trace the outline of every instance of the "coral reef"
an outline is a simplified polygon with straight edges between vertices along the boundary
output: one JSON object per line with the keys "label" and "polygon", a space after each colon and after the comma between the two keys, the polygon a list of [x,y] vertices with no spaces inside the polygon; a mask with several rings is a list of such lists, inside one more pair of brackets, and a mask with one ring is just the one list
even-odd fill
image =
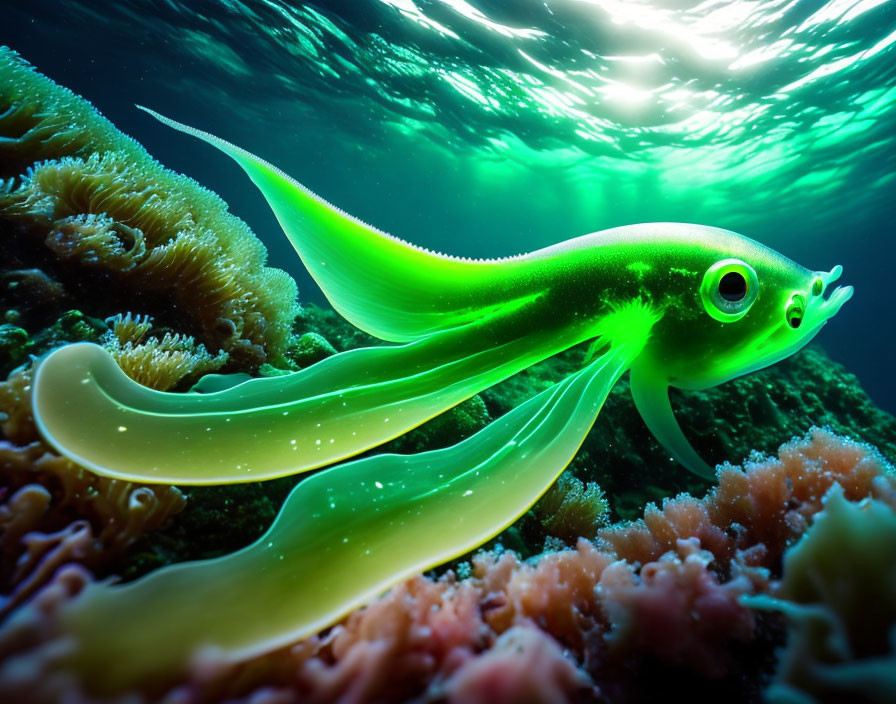
{"label": "coral reef", "polygon": [[295,284],[284,272],[265,267],[266,250],[241,220],[229,214],[223,201],[188,178],[162,168],[136,142],[119,131],[84,100],[36,72],[10,49],[0,49],[0,379],[0,426],[0,520],[4,526],[0,586],[4,607],[11,608],[39,588],[62,565],[77,562],[103,574],[128,552],[143,535],[162,526],[185,505],[185,495],[174,487],[147,487],[96,477],[57,455],[40,441],[30,410],[30,368],[15,368],[59,345],[80,340],[105,344],[129,376],[155,389],[186,388],[201,375],[225,366],[251,371],[267,360],[280,361],[291,340],[290,326],[297,311]]}
{"label": "coral reef", "polygon": [[[876,409],[851,375],[812,347],[775,367],[702,393],[674,393],[681,425],[699,452],[712,459],[753,455],[743,468],[726,465],[704,499],[684,495],[644,509],[645,504],[686,490],[702,495],[708,484],[680,471],[645,429],[631,402],[627,381],[618,384],[573,465],[526,516],[483,551],[440,572],[411,579],[322,634],[243,663],[221,663],[207,653],[190,665],[187,677],[159,683],[155,691],[121,693],[132,702],[342,702],[420,701],[487,702],[637,701],[692,696],[695,680],[708,700],[755,701],[771,677],[771,699],[817,701],[848,696],[874,701],[893,684],[896,479],[882,457],[850,437],[875,443],[887,459],[896,458],[896,420]],[[31,69],[12,52],[0,47],[0,295],[0,379],[0,431],[0,676],[0,699],[7,701],[101,701],[56,659],[74,644],[59,631],[58,613],[90,580],[115,575],[129,579],[171,562],[215,556],[242,547],[266,530],[296,478],[227,487],[194,487],[186,494],[173,487],[142,486],[95,476],[60,457],[40,441],[30,409],[28,359],[65,342],[87,340],[104,344],[131,378],[157,389],[185,389],[200,376],[218,370],[272,374],[308,366],[338,351],[378,343],[331,312],[294,306],[295,286],[284,273],[264,267],[265,249],[213,193],[162,167],[82,100]],[[382,447],[385,451],[413,453],[454,444],[580,366],[586,351],[580,347],[535,366]],[[774,460],[760,456],[814,424],[828,426],[782,447]],[[785,647],[780,667],[774,662],[775,647]]]}
{"label": "coral reef", "polygon": [[[4,312],[8,322],[28,331],[39,329],[73,297],[88,314],[102,318],[129,310],[152,315],[181,333],[191,335],[213,352],[224,350],[243,368],[254,368],[269,358],[278,360],[289,343],[289,329],[296,312],[296,285],[284,271],[265,267],[266,249],[242,221],[227,212],[224,202],[192,180],[161,167],[133,140],[122,134],[85,101],[33,70],[11,50],[0,47],[0,165],[0,256],[5,270],[2,280],[11,299]],[[110,285],[117,295],[109,296]]]}
{"label": "coral reef", "polygon": [[0,429],[4,438],[19,445],[24,445],[39,439],[33,416],[30,399],[31,381],[31,369],[22,367],[10,375],[4,382],[0,382]]}
{"label": "coral reef", "polygon": [[124,482],[95,476],[44,450],[38,442],[21,448],[0,440],[0,478],[3,482],[0,497],[0,558],[0,615],[17,606],[51,578],[62,565],[74,562],[96,569],[103,568],[124,552],[140,536],[159,527],[184,506],[184,496],[175,487],[143,487]]}
{"label": "coral reef", "polygon": [[[684,496],[647,510],[642,521],[601,529],[597,541],[580,540],[576,548],[550,552],[524,563],[512,553],[483,552],[474,557],[467,578],[449,572],[438,579],[415,577],[321,635],[237,665],[216,662],[212,653],[195,662],[187,679],[153,693],[130,692],[131,700],[276,702],[473,701],[508,702],[645,701],[658,697],[690,697],[697,677],[704,700],[757,701],[764,680],[775,667],[770,653],[786,636],[779,619],[743,604],[742,596],[771,593],[793,597],[794,582],[787,570],[800,559],[787,547],[809,531],[831,487],[839,486],[848,502],[870,499],[892,518],[896,505],[896,477],[875,450],[816,429],[805,438],[781,447],[780,458],[749,462],[742,468],[727,466],[720,475],[718,487],[701,500]],[[35,701],[53,700],[53,693],[81,691],[90,702],[89,683],[78,683],[52,663],[59,655],[45,645],[53,639],[55,611],[70,596],[78,579],[70,572],[60,573],[10,625],[0,640],[0,692],[10,697],[23,686],[19,672],[41,673],[30,691]],[[826,549],[825,565],[839,565],[838,573],[862,595],[861,584],[871,578],[867,571],[853,572]],[[883,611],[875,633],[893,627],[893,613]],[[893,561],[875,562],[862,558],[881,577]],[[786,566],[783,587],[776,586],[782,563]]]}
{"label": "coral reef", "polygon": [[[103,572],[145,534],[158,529],[186,506],[183,492],[172,486],[143,486],[98,476],[57,455],[41,441],[31,411],[30,389],[32,368],[24,365],[0,383],[0,484],[0,614],[24,601],[63,565],[75,562]],[[44,333],[45,341],[53,345],[58,336],[102,342],[111,350],[127,373],[145,385],[161,389],[171,388],[180,382],[220,367],[227,359],[226,352],[213,356],[190,338],[167,333],[155,337],[151,320],[127,315],[110,318],[107,326],[73,311]],[[100,334],[100,325],[107,330]]]}

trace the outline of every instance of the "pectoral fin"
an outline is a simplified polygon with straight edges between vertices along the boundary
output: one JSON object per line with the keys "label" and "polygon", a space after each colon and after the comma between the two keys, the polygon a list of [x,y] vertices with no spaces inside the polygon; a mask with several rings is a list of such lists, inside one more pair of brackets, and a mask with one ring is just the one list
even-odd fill
{"label": "pectoral fin", "polygon": [[642,418],[650,431],[671,456],[692,472],[706,479],[714,481],[717,473],[699,455],[693,448],[683,434],[672,410],[668,390],[668,383],[658,375],[654,374],[647,367],[637,366],[632,369],[630,377],[631,391],[636,406]]}

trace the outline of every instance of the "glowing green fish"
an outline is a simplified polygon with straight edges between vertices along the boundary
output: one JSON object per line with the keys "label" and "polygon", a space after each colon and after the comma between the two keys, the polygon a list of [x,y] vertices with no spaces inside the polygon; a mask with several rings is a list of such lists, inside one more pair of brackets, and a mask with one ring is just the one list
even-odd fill
{"label": "glowing green fish", "polygon": [[379,455],[343,464],[299,483],[265,537],[227,558],[171,566],[121,588],[94,584],[67,607],[62,622],[79,644],[70,662],[108,691],[173,672],[203,646],[230,661],[267,651],[318,631],[405,577],[458,556],[494,536],[528,509],[571,461],[617,379],[629,369],[634,400],[647,425],[674,458],[705,477],[714,475],[681,434],[669,404],[668,387],[706,388],[780,360],[805,345],[852,294],[851,286],[824,293],[841,271],[811,272],[760,244],[731,232],[703,226],[667,223],[629,226],[580,237],[533,253],[500,260],[469,261],[432,253],[373,229],[329,205],[271,165],[226,142],[152,113],[166,124],[201,138],[234,158],[264,194],[297,252],[336,310],[363,331],[402,345],[350,350],[289,376],[250,380],[209,393],[170,394],[148,390],[129,380],[100,346],[75,344],[52,352],[37,368],[33,393],[35,416],[45,438],[61,453],[103,475],[144,482],[203,484],[255,481],[304,471],[337,462],[387,441],[531,364],[584,341],[594,341],[586,366],[454,447],[410,456]]}

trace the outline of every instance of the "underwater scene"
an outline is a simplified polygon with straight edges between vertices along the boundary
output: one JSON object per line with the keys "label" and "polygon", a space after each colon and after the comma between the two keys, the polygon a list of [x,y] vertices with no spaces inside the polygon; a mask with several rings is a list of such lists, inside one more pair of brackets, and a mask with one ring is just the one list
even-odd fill
{"label": "underwater scene", "polygon": [[896,233],[896,8],[895,0],[328,0],[11,0],[0,27],[0,702],[16,704],[580,703],[620,704],[655,701],[896,704],[896,321],[890,288]]}

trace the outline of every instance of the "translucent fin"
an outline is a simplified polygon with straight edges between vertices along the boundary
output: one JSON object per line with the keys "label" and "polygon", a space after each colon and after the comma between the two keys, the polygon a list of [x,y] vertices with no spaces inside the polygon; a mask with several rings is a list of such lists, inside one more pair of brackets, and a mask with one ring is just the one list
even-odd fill
{"label": "translucent fin", "polygon": [[191,387],[190,391],[200,393],[217,393],[231,389],[255,378],[246,373],[239,372],[230,374],[208,374],[199,379],[196,384]]}
{"label": "translucent fin", "polygon": [[449,330],[403,346],[363,348],[336,355],[295,374],[247,381],[228,387],[228,378],[220,379],[219,392],[180,394],[153,391],[131,381],[102,347],[85,343],[66,346],[51,353],[38,365],[33,386],[33,402],[37,424],[47,441],[68,458],[102,475],[153,483],[202,484],[253,481],[291,474],[331,464],[392,439],[487,387],[520,370],[593,335],[586,327],[563,329],[534,329],[527,319],[510,317]]}
{"label": "translucent fin", "polygon": [[658,376],[651,374],[646,368],[637,366],[632,369],[630,377],[631,391],[636,407],[649,430],[673,458],[695,474],[711,481],[716,481],[716,472],[695,451],[683,434],[672,410],[668,392],[668,384]]}
{"label": "translucent fin", "polygon": [[199,138],[229,155],[243,168],[265,197],[294,248],[335,309],[356,326],[381,339],[400,342],[466,323],[506,306],[512,307],[519,296],[519,282],[511,275],[518,261],[476,261],[462,260],[430,252],[375,229],[334,207],[267,162],[217,137],[174,121],[146,108],[141,108],[170,127]]}
{"label": "translucent fin", "polygon": [[254,544],[228,557],[168,567],[122,588],[93,583],[65,608],[63,626],[78,646],[71,663],[103,691],[129,690],[160,675],[171,676],[202,648],[230,662],[266,652],[317,632],[403,579],[466,552],[502,531],[538,499],[575,455],[611,389],[635,353],[631,346],[615,347],[583,369],[521,405],[469,439],[447,449],[410,456],[381,455],[358,460],[312,476],[295,487],[271,529]]}

